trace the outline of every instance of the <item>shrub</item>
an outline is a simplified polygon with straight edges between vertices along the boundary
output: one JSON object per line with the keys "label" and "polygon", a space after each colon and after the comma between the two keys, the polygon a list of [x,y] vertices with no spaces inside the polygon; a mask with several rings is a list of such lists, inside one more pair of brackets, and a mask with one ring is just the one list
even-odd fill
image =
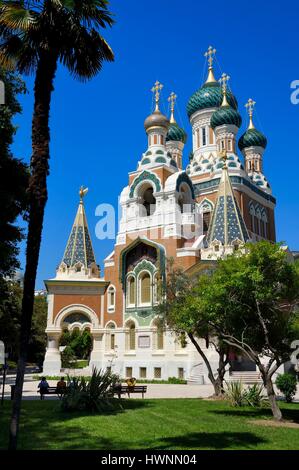
{"label": "shrub", "polygon": [[68,382],[66,391],[62,399],[61,407],[65,411],[74,411],[83,410],[91,412],[107,411],[111,411],[122,408],[119,400],[113,398],[113,389],[115,385],[119,380],[118,376],[115,375],[108,371],[98,371],[95,367],[92,372],[92,376],[89,378],[80,377],[76,378],[72,378],[68,377]]}
{"label": "shrub", "polygon": [[168,383],[173,384],[185,384],[188,382],[184,379],[182,379],[175,377],[169,377],[168,379]]}
{"label": "shrub", "polygon": [[225,391],[225,396],[231,404],[231,405],[235,407],[244,405],[245,398],[244,395],[243,385],[241,381],[236,381],[234,382],[230,382],[225,385],[227,385],[227,389]]}
{"label": "shrub", "polygon": [[285,397],[286,402],[292,402],[293,399],[296,393],[297,385],[297,381],[296,376],[289,373],[283,373],[285,374],[280,374],[276,379],[275,383],[278,389],[282,392]]}
{"label": "shrub", "polygon": [[74,352],[70,346],[66,346],[64,350],[63,350],[61,354],[61,358],[62,368],[72,368],[73,366],[74,361],[76,361],[76,357]]}
{"label": "shrub", "polygon": [[249,405],[253,407],[261,407],[264,403],[266,399],[265,398],[264,393],[263,395],[264,388],[262,384],[255,383],[244,392],[244,401]]}

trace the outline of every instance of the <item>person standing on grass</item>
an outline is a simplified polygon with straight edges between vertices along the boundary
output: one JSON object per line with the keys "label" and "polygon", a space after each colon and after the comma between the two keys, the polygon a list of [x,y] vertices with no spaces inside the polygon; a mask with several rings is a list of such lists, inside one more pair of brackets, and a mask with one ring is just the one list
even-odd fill
{"label": "person standing on grass", "polygon": [[40,397],[42,401],[44,398],[44,394],[48,392],[49,386],[48,381],[47,383],[46,377],[42,377],[41,381],[38,386],[38,388],[40,391]]}

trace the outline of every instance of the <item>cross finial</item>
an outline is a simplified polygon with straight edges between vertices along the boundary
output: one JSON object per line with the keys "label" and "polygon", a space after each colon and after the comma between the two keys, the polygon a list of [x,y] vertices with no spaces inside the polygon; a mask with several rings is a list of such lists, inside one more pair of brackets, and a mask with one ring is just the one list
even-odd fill
{"label": "cross finial", "polygon": [[170,108],[171,112],[170,123],[176,123],[174,116],[174,109],[177,97],[177,96],[173,91],[168,98],[168,100],[170,103]]}
{"label": "cross finial", "polygon": [[158,81],[157,80],[151,90],[155,95],[155,111],[158,111],[159,109],[159,105],[160,93],[163,87],[163,85]]}
{"label": "cross finial", "polygon": [[230,78],[226,73],[223,73],[219,81],[222,87],[223,99],[221,107],[222,106],[229,106],[229,104],[227,101],[227,84]]}
{"label": "cross finial", "polygon": [[246,108],[249,115],[249,124],[248,129],[254,129],[254,126],[252,118],[255,104],[256,104],[256,102],[250,98],[245,105]]}
{"label": "cross finial", "polygon": [[224,148],[220,153],[219,151],[219,156],[224,162],[223,168],[225,168],[223,169],[227,168],[227,163],[226,165],[227,157],[227,152]]}
{"label": "cross finial", "polygon": [[209,46],[208,50],[204,53],[205,57],[208,57],[209,68],[211,69],[213,65],[214,56],[216,53],[216,49],[211,46]]}
{"label": "cross finial", "polygon": [[88,188],[83,188],[85,187],[81,186],[79,191],[80,201],[81,202],[82,202],[84,197],[87,193],[88,192]]}
{"label": "cross finial", "polygon": [[204,56],[207,58],[209,66],[209,70],[208,77],[205,83],[216,82],[213,72],[213,65],[214,57],[216,53],[216,49],[211,46],[210,45],[208,49],[205,53]]}

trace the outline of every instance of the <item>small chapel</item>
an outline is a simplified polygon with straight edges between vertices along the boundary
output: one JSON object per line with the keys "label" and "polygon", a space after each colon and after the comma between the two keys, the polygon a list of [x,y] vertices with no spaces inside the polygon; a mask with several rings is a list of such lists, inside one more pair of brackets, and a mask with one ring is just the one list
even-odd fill
{"label": "small chapel", "polygon": [[[86,190],[81,187],[79,205],[64,253],[54,278],[45,281],[48,297],[48,313],[46,333],[48,340],[43,369],[45,375],[58,375],[61,371],[61,355],[60,338],[64,331],[77,329],[90,331],[93,343],[87,373],[94,366],[100,369],[108,369],[124,378],[135,377],[139,379],[165,379],[176,377],[194,383],[208,383],[207,370],[193,345],[187,341],[182,341],[171,331],[164,328],[154,310],[159,300],[158,285],[167,275],[167,266],[169,262],[191,273],[207,269],[217,260],[243,248],[246,242],[254,242],[264,239],[276,242],[274,213],[276,201],[263,170],[263,160],[267,142],[265,135],[256,128],[254,121],[254,101],[250,98],[246,104],[248,127],[239,137],[242,121],[237,100],[229,86],[229,76],[224,74],[216,80],[213,64],[216,50],[210,46],[205,54],[208,64],[207,79],[188,101],[187,112],[191,127],[192,150],[187,167],[183,168],[183,155],[187,134],[176,122],[175,110],[176,94],[169,95],[170,116],[164,115],[160,109],[161,84],[157,81],[152,89],[154,96],[154,110],[144,121],[146,137],[145,150],[128,176],[128,184],[120,193],[121,217],[114,249],[104,260],[104,273],[100,272],[92,244],[84,207]],[[239,357],[231,361],[229,374],[256,373],[254,364]],[[216,351],[211,347],[206,351],[212,365],[217,366],[218,360]]]}

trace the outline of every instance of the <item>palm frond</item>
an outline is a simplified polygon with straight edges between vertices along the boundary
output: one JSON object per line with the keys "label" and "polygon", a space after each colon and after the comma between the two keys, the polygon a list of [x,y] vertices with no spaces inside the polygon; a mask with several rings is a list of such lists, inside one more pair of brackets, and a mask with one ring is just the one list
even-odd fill
{"label": "palm frond", "polygon": [[6,27],[12,30],[21,30],[25,31],[31,28],[36,20],[36,16],[34,14],[31,10],[24,9],[20,4],[16,5],[15,6],[16,2],[12,2],[14,3],[10,5],[3,5],[0,11],[0,24],[6,25]]}

